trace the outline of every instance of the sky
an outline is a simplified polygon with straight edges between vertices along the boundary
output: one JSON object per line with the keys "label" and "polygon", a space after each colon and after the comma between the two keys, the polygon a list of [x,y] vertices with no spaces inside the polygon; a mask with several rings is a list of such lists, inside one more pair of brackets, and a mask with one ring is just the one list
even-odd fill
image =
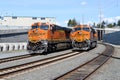
{"label": "sky", "polygon": [[56,23],[59,25],[63,26],[67,26],[67,23],[69,19],[73,19],[75,18],[79,23],[84,24],[82,23],[86,24],[99,23],[101,17],[101,20],[104,20],[109,23],[114,22],[120,19],[120,0],[1,0],[0,3],[0,16],[25,16],[42,17],[55,17],[56,19]]}

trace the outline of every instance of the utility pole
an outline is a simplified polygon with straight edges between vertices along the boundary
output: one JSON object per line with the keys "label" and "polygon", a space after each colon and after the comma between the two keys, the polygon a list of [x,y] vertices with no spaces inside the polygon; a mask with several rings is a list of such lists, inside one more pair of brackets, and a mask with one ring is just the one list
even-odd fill
{"label": "utility pole", "polygon": [[101,20],[101,7],[100,9],[100,42],[102,39],[102,33],[101,22],[102,18]]}
{"label": "utility pole", "polygon": [[118,0],[116,0],[116,7],[118,7]]}
{"label": "utility pole", "polygon": [[82,23],[84,26],[84,15],[82,15]]}
{"label": "utility pole", "polygon": [[99,21],[100,25],[99,35],[100,33],[99,38],[101,42],[102,40],[102,35],[103,37],[102,32],[102,13],[101,6],[101,2],[99,2],[99,17],[100,23]]}

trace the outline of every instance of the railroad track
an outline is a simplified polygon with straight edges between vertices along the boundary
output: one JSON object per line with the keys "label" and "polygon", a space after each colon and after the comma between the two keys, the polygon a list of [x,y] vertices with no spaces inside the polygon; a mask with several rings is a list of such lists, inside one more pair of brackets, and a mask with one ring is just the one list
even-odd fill
{"label": "railroad track", "polygon": [[27,55],[23,55],[11,57],[0,59],[0,63],[8,62],[16,60],[20,60],[21,59],[33,57],[33,56],[37,56],[38,55],[34,55],[26,54]]}
{"label": "railroad track", "polygon": [[38,54],[25,54],[27,55],[22,55],[16,56],[5,58],[0,59],[0,64],[6,62],[8,62],[18,60],[28,58],[40,55]]}
{"label": "railroad track", "polygon": [[5,78],[13,76],[17,74],[18,75],[20,74],[18,73],[26,72],[30,70],[32,70],[41,66],[44,66],[49,64],[54,63],[61,60],[65,60],[64,59],[76,56],[80,54],[80,52],[70,52],[68,53],[59,55],[51,57],[44,59],[31,62],[18,65],[9,67],[8,68],[4,68],[0,69],[0,78]]}
{"label": "railroad track", "polygon": [[106,46],[106,50],[101,54],[93,59],[87,62],[82,65],[81,65],[73,70],[71,70],[71,71],[66,73],[61,76],[60,76],[53,80],[83,80],[88,79],[90,75],[91,75],[97,70],[111,57],[114,52],[114,48],[112,46],[106,45],[104,46]]}

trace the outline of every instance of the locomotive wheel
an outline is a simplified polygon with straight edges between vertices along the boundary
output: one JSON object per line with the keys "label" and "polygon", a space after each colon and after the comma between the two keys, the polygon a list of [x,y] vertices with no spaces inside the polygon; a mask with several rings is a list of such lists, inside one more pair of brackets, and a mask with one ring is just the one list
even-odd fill
{"label": "locomotive wheel", "polygon": [[57,49],[56,45],[55,44],[52,48],[53,51],[56,51]]}
{"label": "locomotive wheel", "polygon": [[97,42],[95,42],[95,47],[97,47]]}
{"label": "locomotive wheel", "polygon": [[95,41],[93,42],[91,42],[91,44],[90,49],[95,48],[97,46],[97,42]]}

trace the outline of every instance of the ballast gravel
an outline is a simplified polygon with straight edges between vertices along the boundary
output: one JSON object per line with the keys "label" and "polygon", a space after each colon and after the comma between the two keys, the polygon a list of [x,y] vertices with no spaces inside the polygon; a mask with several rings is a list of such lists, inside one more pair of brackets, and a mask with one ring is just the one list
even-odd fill
{"label": "ballast gravel", "polygon": [[115,53],[113,55],[108,61],[109,62],[107,62],[99,69],[95,72],[95,74],[89,77],[88,80],[120,80],[120,47],[116,47],[115,49]]}
{"label": "ballast gravel", "polygon": [[11,57],[23,55],[29,54],[27,51],[23,50],[19,51],[15,51],[7,52],[0,52],[0,59],[8,58]]}
{"label": "ballast gravel", "polygon": [[[48,58],[53,56],[60,55],[60,54],[64,54],[64,53],[71,52],[71,50],[65,50],[65,51],[61,51],[61,52],[55,52],[47,55],[41,55],[39,54],[38,55],[36,54],[37,55],[29,58],[25,58],[26,59],[14,60],[15,61],[5,62],[5,63],[2,63],[0,64],[0,69],[2,69],[2,68],[6,68],[11,66],[19,65],[19,64],[24,64],[24,63],[32,62],[32,61],[41,60],[42,59]],[[20,54],[23,54],[27,52],[20,53]],[[16,53],[15,54],[16,54]],[[19,54],[19,53],[18,54]]]}
{"label": "ballast gravel", "polygon": [[105,46],[100,44],[98,44],[98,47],[93,49],[94,50],[89,50],[91,51],[81,53],[80,55],[69,59],[67,59],[63,61],[58,61],[57,63],[51,64],[47,66],[40,67],[34,70],[26,72],[22,74],[14,76],[14,77],[7,78],[4,80],[53,80],[57,77],[75,68],[76,67],[77,67],[86,62],[99,55],[99,53],[101,53],[105,50]]}

